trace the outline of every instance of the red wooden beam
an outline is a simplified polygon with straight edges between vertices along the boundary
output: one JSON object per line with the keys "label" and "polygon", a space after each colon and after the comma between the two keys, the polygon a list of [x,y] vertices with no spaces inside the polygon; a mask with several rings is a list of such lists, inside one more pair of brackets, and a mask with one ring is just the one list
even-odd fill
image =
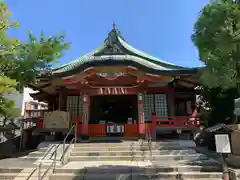
{"label": "red wooden beam", "polygon": [[169,87],[148,87],[146,90],[147,92],[152,93],[167,93],[169,89],[167,88]]}

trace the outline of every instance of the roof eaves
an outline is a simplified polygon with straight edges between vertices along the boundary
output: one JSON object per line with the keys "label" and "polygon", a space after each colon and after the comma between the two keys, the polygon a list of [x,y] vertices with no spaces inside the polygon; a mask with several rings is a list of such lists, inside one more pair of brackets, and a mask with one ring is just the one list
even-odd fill
{"label": "roof eaves", "polygon": [[136,55],[148,60],[156,64],[158,64],[162,66],[168,67],[172,69],[186,69],[186,67],[179,66],[168,62],[164,61],[152,56],[137,49],[130,45],[120,37],[118,35],[118,39],[122,46],[128,50],[129,51]]}
{"label": "roof eaves", "polygon": [[105,46],[105,44],[102,45],[97,49],[84,55],[80,57],[75,60],[72,61],[68,63],[63,65],[62,67],[55,69],[51,72],[53,72],[53,74],[57,74],[59,73],[68,71],[77,67],[83,63],[87,59],[96,53],[102,50]]}

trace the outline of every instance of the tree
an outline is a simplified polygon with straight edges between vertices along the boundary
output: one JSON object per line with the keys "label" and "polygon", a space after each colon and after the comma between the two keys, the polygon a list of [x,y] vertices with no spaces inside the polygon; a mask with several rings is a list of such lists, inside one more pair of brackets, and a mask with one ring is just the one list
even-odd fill
{"label": "tree", "polygon": [[16,87],[16,81],[9,78],[5,76],[0,76],[0,115],[4,117],[3,120],[3,125],[5,125],[7,118],[11,117],[15,117],[20,115],[20,109],[16,108],[15,107],[15,102],[12,100],[7,99],[5,95],[14,92]]}
{"label": "tree", "polygon": [[205,125],[210,126],[214,125],[218,123],[232,124],[233,122],[233,116],[234,100],[237,96],[238,95],[237,88],[233,88],[223,89],[219,87],[215,88],[213,88],[203,87],[203,88],[200,95],[199,108],[200,112],[199,113],[200,118]]}
{"label": "tree", "polygon": [[51,72],[51,68],[53,64],[57,61],[57,59],[64,55],[63,51],[68,49],[70,44],[65,42],[65,38],[61,35],[59,36],[45,37],[42,32],[39,39],[34,36],[30,33],[28,33],[29,38],[28,42],[21,42],[15,38],[7,36],[7,32],[9,28],[16,28],[20,25],[17,22],[12,20],[10,11],[6,3],[1,2],[0,5],[0,116],[8,117],[15,116],[19,114],[19,110],[16,109],[14,101],[12,101],[6,98],[6,95],[12,93],[17,90],[21,91],[24,86],[31,82],[35,82],[36,78],[40,75],[43,70]]}
{"label": "tree", "polygon": [[240,60],[240,55],[238,46],[240,42],[240,4],[236,3],[232,0],[213,0],[203,8],[197,21],[194,27],[194,32],[192,35],[192,40],[198,49],[200,59],[206,66],[202,69],[200,79],[202,83],[208,87],[213,88],[211,87],[231,88],[236,87],[240,80],[238,69],[236,61]]}

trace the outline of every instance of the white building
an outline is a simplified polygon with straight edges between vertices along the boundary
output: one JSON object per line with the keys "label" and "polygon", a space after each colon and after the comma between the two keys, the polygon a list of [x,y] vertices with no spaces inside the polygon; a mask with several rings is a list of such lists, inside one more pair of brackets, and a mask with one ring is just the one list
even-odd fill
{"label": "white building", "polygon": [[[30,107],[30,109],[38,110],[42,109],[46,109],[42,107],[44,106],[45,108],[47,104],[46,103],[37,101],[33,99],[30,95],[31,93],[35,93],[38,91],[35,91],[29,88],[24,88],[23,93],[21,93],[17,91],[13,93],[6,96],[8,98],[15,101],[16,105],[16,109],[17,108],[21,109],[21,117],[23,117],[25,116],[26,108],[26,104],[34,104],[34,107]],[[37,107],[36,105],[37,103]]]}

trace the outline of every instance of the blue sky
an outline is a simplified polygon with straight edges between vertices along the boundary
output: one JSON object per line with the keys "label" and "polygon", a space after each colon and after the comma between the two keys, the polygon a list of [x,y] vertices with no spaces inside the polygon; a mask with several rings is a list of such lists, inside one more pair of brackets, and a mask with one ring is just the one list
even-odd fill
{"label": "blue sky", "polygon": [[112,0],[40,0],[6,0],[12,12],[13,18],[19,21],[21,28],[10,31],[10,34],[23,41],[27,39],[27,29],[36,35],[40,35],[40,31],[44,31],[46,35],[52,35],[60,33],[66,33],[67,41],[72,42],[71,49],[65,53],[65,57],[61,58],[61,63],[65,63],[75,59],[84,54],[96,48],[102,44],[108,33],[112,28],[113,21],[121,32],[126,41],[136,48],[161,59],[176,64],[190,67],[202,65],[198,59],[197,51],[190,39],[193,30],[193,26],[199,14],[199,12],[209,0],[131,0],[121,0],[116,1]]}

